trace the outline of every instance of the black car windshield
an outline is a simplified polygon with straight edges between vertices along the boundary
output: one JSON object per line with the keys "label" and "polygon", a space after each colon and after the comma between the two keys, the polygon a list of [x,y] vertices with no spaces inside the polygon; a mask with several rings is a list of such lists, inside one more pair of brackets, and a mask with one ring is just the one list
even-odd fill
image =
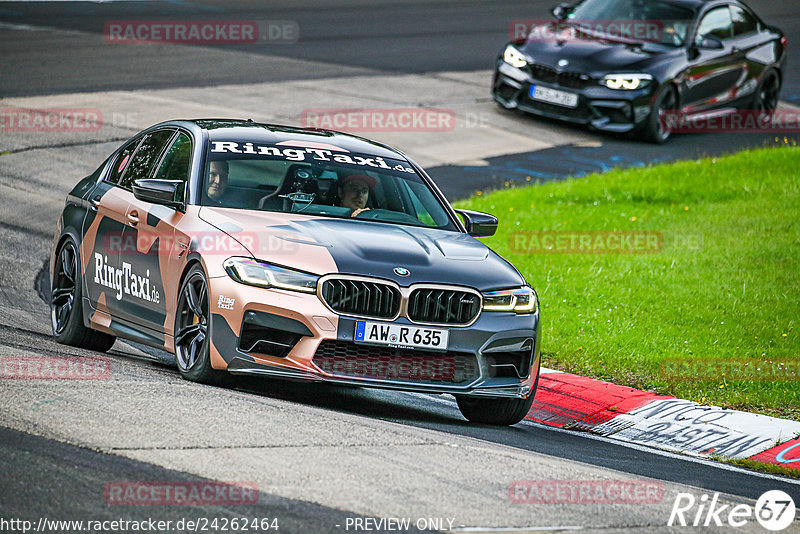
{"label": "black car windshield", "polygon": [[352,218],[457,231],[447,212],[433,192],[407,161],[371,155],[352,153],[334,146],[317,143],[262,145],[257,143],[210,140],[200,205],[343,218]]}
{"label": "black car windshield", "polygon": [[[598,33],[613,37],[619,34],[627,39],[661,44],[678,47],[684,44],[695,13],[687,8],[666,1],[648,0],[584,0],[575,6],[566,19]],[[625,31],[624,23],[638,24],[641,28],[628,27],[628,31]]]}

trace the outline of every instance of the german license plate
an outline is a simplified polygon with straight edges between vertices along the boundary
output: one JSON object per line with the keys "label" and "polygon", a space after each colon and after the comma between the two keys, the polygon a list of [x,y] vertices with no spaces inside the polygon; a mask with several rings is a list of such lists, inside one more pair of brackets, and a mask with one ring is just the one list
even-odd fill
{"label": "german license plate", "polygon": [[449,332],[448,330],[393,324],[364,321],[357,321],[354,338],[355,342],[383,345],[398,348],[418,348],[432,350],[447,350],[448,346]]}
{"label": "german license plate", "polygon": [[531,99],[558,105],[571,108],[577,107],[578,103],[578,96],[577,94],[550,88],[537,85],[531,85],[529,92],[529,96]]}

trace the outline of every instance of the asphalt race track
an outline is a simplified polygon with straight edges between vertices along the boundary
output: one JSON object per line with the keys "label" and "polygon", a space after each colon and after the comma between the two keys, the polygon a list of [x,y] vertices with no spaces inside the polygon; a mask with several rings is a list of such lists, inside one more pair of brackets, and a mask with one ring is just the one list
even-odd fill
{"label": "asphalt race track", "polygon": [[[381,518],[411,518],[411,527],[468,532],[664,532],[677,494],[719,495],[720,503],[752,505],[765,490],[782,489],[800,503],[800,482],[715,463],[626,445],[603,438],[564,431],[529,422],[502,429],[467,424],[451,397],[244,379],[225,389],[182,381],[170,355],[119,341],[107,355],[113,368],[106,380],[0,380],[0,519],[114,520],[277,519],[282,533],[360,531],[399,531],[366,521]],[[97,110],[104,116],[102,129],[86,132],[0,132],[0,356],[93,357],[92,353],[56,344],[50,334],[46,267],[56,223],[66,192],[129,136],[158,121],[178,117],[229,116],[296,124],[308,108],[425,106],[453,110],[457,125],[453,130],[432,133],[384,132],[363,134],[397,146],[429,168],[451,200],[510,181],[551,180],[608,169],[726,153],[745,147],[786,143],[784,137],[750,134],[679,136],[661,147],[499,111],[488,94],[490,69],[512,19],[544,18],[551,1],[501,2],[341,0],[318,2],[288,0],[283,2],[31,2],[0,2],[0,109],[80,108]],[[288,20],[299,26],[300,39],[293,43],[226,46],[158,45],[110,45],[102,37],[108,20],[189,19]],[[651,481],[663,489],[663,497],[650,504],[514,504],[508,494],[512,482],[558,480],[619,482]],[[176,484],[249,483],[258,488],[257,503],[218,503],[193,506],[121,505],[108,498],[108,486],[126,481]],[[800,54],[800,5],[759,0],[750,5],[789,34],[792,65]],[[782,95],[786,106],[800,105],[800,71],[790,68]],[[739,532],[764,532],[753,520]],[[710,526],[704,532],[730,531]]]}

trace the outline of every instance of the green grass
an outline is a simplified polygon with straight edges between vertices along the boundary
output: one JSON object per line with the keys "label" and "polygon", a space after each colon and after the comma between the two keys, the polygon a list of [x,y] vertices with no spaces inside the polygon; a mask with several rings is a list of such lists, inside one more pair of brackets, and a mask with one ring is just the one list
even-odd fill
{"label": "green grass", "polygon": [[[483,241],[515,264],[540,295],[543,365],[643,389],[722,406],[765,413],[800,420],[800,376],[790,380],[738,381],[720,373],[710,379],[674,381],[659,373],[662,364],[678,359],[800,361],[800,332],[794,330],[800,311],[800,146],[753,150],[731,156],[635,169],[622,169],[561,182],[483,193],[457,203],[457,207],[494,213],[501,220],[498,234]],[[663,235],[663,248],[655,254],[536,253],[513,248],[516,232],[529,231],[656,231]]]}
{"label": "green grass", "polygon": [[800,479],[800,469],[765,463],[747,459],[734,459],[716,458],[717,460],[755,471],[777,475],[781,475],[797,479]]}

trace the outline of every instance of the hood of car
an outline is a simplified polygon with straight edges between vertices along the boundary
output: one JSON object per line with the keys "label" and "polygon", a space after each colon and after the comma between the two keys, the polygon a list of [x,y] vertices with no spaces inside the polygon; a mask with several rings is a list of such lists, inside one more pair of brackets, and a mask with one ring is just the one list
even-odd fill
{"label": "hood of car", "polygon": [[[674,50],[664,46],[651,43],[638,43],[632,44],[587,36],[585,38],[561,41],[551,40],[530,41],[516,46],[532,59],[534,63],[566,71],[584,73],[597,76],[620,70],[624,72],[634,69],[646,69],[651,63]],[[569,63],[563,65],[563,59]]]}
{"label": "hood of car", "polygon": [[469,235],[457,232],[368,221],[340,219],[233,209],[203,207],[199,213],[202,219],[237,239],[256,258],[281,265],[322,275],[334,272],[367,276],[394,280],[402,286],[425,282],[468,286],[481,290],[498,289],[518,286],[524,283],[523,278],[512,265],[482,243]]}

